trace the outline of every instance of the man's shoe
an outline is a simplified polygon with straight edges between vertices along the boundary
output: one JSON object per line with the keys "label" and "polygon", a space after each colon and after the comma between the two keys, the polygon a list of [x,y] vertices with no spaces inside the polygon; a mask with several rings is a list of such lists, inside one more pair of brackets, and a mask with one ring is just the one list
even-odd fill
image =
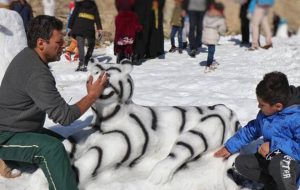
{"label": "man's shoe", "polygon": [[176,51],[176,47],[174,46],[172,46],[169,51],[171,53],[172,53]]}
{"label": "man's shoe", "polygon": [[180,47],[178,51],[180,55],[181,54],[183,53],[183,52],[181,48]]}
{"label": "man's shoe", "polygon": [[193,58],[195,58],[196,54],[196,50],[191,50],[190,54],[189,55]]}
{"label": "man's shoe", "polygon": [[21,172],[19,170],[13,169],[13,170],[9,167],[8,167],[4,161],[0,159],[0,175],[6,178],[15,178],[21,175]]}

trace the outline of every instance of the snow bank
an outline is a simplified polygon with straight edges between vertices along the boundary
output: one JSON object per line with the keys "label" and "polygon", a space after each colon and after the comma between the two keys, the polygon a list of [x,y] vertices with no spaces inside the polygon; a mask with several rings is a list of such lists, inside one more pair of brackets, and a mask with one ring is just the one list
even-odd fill
{"label": "snow bank", "polygon": [[16,54],[20,52],[23,48],[27,46],[27,41],[25,32],[22,19],[21,18],[17,12],[8,10],[6,9],[0,9],[0,57],[1,55],[0,62],[0,82],[1,82],[4,74],[9,64]]}

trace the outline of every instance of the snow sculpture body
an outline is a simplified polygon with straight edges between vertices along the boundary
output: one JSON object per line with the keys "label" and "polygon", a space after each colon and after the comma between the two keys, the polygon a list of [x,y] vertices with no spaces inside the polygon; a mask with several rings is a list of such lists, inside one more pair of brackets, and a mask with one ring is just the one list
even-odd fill
{"label": "snow sculpture body", "polygon": [[[192,106],[188,107],[176,106],[143,106],[133,103],[131,99],[134,87],[132,79],[129,74],[133,68],[129,61],[123,61],[121,65],[117,64],[97,64],[92,72],[96,75],[105,70],[110,76],[109,83],[101,96],[92,107],[95,114],[93,124],[90,128],[73,135],[69,138],[72,144],[65,142],[66,147],[74,161],[74,167],[76,168],[80,183],[82,188],[86,189],[107,189],[103,186],[100,188],[100,185],[114,183],[118,180],[125,181],[132,180],[146,180],[154,186],[150,189],[176,189],[173,187],[158,187],[162,184],[169,184],[174,175],[180,174],[184,167],[194,162],[201,162],[201,160],[208,160],[215,159],[219,164],[219,168],[222,163],[222,159],[212,158],[212,152],[222,145],[240,126],[235,113],[224,105],[204,106]],[[237,188],[228,177],[226,185],[223,178],[217,189],[233,189]],[[130,187],[123,184],[121,187],[112,186],[106,187],[109,189],[130,189]],[[227,178],[225,169],[225,174],[221,168],[221,175]],[[146,189],[144,184],[140,189]],[[186,176],[188,180],[192,176]],[[208,168],[206,174],[210,172]],[[210,185],[207,189],[211,189]],[[210,156],[205,157],[206,154]]]}
{"label": "snow sculpture body", "polygon": [[0,85],[2,80],[2,79],[7,68],[9,64],[15,56],[18,53],[24,48],[27,46],[27,40],[23,23],[22,19],[19,14],[15,11],[13,11],[5,9],[0,9],[0,53],[1,57],[0,62]]}

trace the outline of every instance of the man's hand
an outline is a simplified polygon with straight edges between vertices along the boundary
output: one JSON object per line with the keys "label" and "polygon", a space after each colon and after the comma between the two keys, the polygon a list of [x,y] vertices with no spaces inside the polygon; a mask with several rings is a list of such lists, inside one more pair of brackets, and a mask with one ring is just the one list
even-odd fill
{"label": "man's hand", "polygon": [[97,79],[93,82],[93,77],[91,74],[89,77],[86,85],[88,96],[93,99],[92,100],[96,101],[96,100],[102,93],[107,83],[108,76],[107,75],[105,72],[102,72]]}
{"label": "man's hand", "polygon": [[258,149],[258,153],[264,157],[264,158],[269,154],[270,150],[270,143],[268,142],[264,142],[266,143],[261,144],[259,148]]}
{"label": "man's hand", "polygon": [[214,156],[217,157],[221,157],[227,159],[230,155],[231,157],[231,153],[225,148],[227,147],[222,147],[221,149],[214,153]]}
{"label": "man's hand", "polygon": [[96,80],[94,82],[92,76],[89,76],[86,86],[87,90],[87,95],[84,97],[78,102],[75,104],[79,107],[81,114],[81,115],[87,111],[91,106],[99,97],[102,93],[104,89],[106,84],[107,84],[108,76],[105,72],[102,72]]}

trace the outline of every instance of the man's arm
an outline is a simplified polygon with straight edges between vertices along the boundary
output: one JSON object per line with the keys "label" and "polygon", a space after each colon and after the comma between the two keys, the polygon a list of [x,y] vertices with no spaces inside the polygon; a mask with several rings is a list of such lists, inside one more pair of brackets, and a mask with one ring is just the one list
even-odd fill
{"label": "man's arm", "polygon": [[102,72],[97,79],[93,82],[93,77],[90,75],[89,77],[86,85],[87,89],[87,95],[85,96],[79,101],[75,104],[79,107],[81,115],[85,113],[91,106],[99,97],[102,93],[107,83],[108,77],[106,73],[104,72]]}

